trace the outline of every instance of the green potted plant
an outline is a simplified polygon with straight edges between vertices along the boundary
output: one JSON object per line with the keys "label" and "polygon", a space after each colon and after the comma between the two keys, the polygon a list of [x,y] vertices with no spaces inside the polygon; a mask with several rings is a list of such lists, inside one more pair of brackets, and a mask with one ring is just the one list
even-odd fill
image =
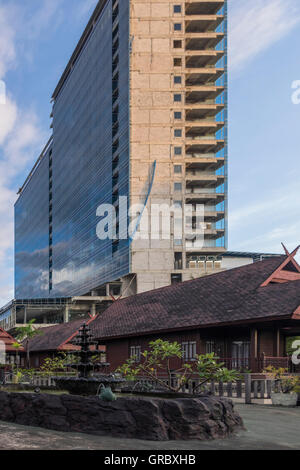
{"label": "green potted plant", "polygon": [[298,399],[297,401],[298,407],[300,404],[300,378],[299,378],[297,383],[296,384],[294,391],[297,395]]}
{"label": "green potted plant", "polygon": [[12,381],[13,384],[16,385],[20,383],[22,379],[23,375],[21,371],[16,370],[16,371],[13,376]]}
{"label": "green potted plant", "polygon": [[274,380],[275,385],[275,389],[271,396],[273,406],[295,407],[297,405],[298,397],[298,390],[300,387],[300,382],[298,377],[288,374],[287,369],[281,368],[277,369],[272,366],[268,366],[264,372],[265,372],[268,378]]}

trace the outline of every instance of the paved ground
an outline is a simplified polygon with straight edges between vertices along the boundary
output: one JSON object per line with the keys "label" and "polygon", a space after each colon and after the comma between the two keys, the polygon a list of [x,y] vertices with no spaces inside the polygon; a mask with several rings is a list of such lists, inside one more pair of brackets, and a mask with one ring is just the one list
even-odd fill
{"label": "paved ground", "polygon": [[268,450],[283,449],[289,449],[300,450],[300,407],[292,409],[283,409],[260,405],[235,405],[237,409],[243,417],[247,431],[241,431],[238,435],[231,439],[206,442],[192,441],[153,442],[110,438],[79,434],[60,433],[37,428],[32,428],[0,422],[0,450],[27,450],[31,449],[52,450],[178,450],[229,450],[233,449],[256,450],[264,449]]}

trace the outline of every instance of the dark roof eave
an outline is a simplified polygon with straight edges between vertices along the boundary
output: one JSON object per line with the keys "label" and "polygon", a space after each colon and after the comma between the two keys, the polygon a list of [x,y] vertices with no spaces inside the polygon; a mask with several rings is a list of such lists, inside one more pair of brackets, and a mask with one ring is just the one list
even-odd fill
{"label": "dark roof eave", "polygon": [[30,347],[30,354],[33,353],[43,353],[45,352],[54,353],[58,351],[58,348],[54,349],[41,349],[39,348],[35,349],[31,349]]}
{"label": "dark roof eave", "polygon": [[136,337],[149,336],[158,334],[162,334],[171,333],[179,331],[188,331],[196,329],[215,328],[227,326],[243,325],[247,324],[260,323],[275,321],[288,320],[292,319],[292,314],[287,315],[268,317],[261,317],[253,319],[240,320],[236,321],[228,322],[213,323],[202,325],[196,325],[165,329],[155,330],[148,330],[150,331],[131,333],[122,335],[112,336],[108,336],[103,338],[99,337],[95,333],[95,339],[100,342],[102,342],[120,339]]}

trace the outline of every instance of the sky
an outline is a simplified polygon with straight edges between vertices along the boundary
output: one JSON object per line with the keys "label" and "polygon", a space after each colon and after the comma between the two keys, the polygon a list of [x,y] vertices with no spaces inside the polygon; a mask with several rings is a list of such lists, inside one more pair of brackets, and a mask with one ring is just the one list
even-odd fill
{"label": "sky", "polygon": [[[300,244],[300,205],[299,188],[300,153],[299,146],[300,124],[300,49],[295,46],[300,43],[300,0],[229,0],[229,250],[281,252],[281,241],[291,250]],[[50,97],[87,22],[97,0],[0,0],[0,80],[6,84],[6,104],[1,104],[1,81],[0,93],[0,306],[13,298],[13,247],[14,241],[13,208],[18,190],[51,134],[50,129]]]}

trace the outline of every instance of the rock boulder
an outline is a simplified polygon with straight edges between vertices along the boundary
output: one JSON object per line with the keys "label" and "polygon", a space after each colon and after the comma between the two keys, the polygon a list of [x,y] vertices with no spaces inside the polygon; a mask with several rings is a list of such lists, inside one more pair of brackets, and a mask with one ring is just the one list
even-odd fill
{"label": "rock boulder", "polygon": [[203,440],[228,437],[237,430],[243,427],[242,419],[234,410],[232,402],[227,399],[214,397],[180,398],[171,399],[144,397],[123,397],[114,402],[105,402],[96,397],[85,397],[66,395],[29,394],[0,392],[0,421],[12,422],[24,425],[41,427],[54,430],[87,433],[91,434],[158,441],[173,440],[187,440],[196,439]]}

